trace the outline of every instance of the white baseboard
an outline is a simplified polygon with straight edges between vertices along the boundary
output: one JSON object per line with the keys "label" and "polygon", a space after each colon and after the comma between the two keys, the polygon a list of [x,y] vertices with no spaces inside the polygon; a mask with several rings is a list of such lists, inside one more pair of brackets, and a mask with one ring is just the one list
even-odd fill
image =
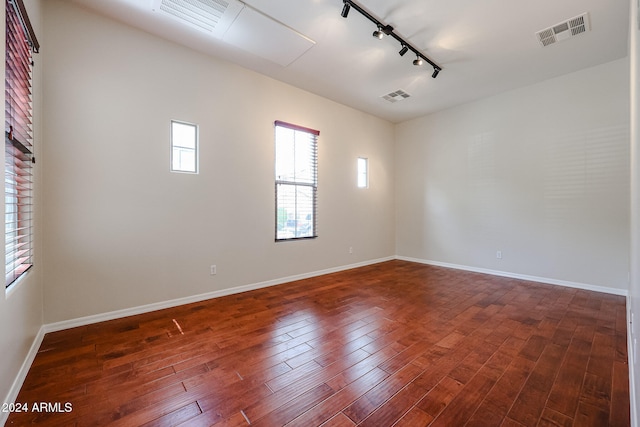
{"label": "white baseboard", "polygon": [[[45,334],[44,326],[39,329],[39,330],[33,341],[28,353],[10,389],[3,403],[13,403],[16,399],[33,362],[37,354]],[[0,425],[4,425],[10,413],[6,412],[0,411]]]}
{"label": "white baseboard", "polygon": [[268,287],[290,282],[337,272],[393,260],[395,256],[383,258],[326,269],[313,272],[290,276],[272,280],[230,288],[192,296],[140,306],[94,315],[48,324],[44,325],[44,332],[48,333],[125,317],[178,306],[234,294]]}
{"label": "white baseboard", "polygon": [[395,259],[455,269],[537,282],[606,293],[627,296],[629,291],[619,289],[585,284],[546,278],[466,266],[400,256],[392,256],[383,258],[326,269],[267,281],[230,288],[197,295],[109,312],[47,324],[43,325],[44,333],[48,333],[139,314],[206,300],[277,285],[285,283],[375,264]]}
{"label": "white baseboard", "polygon": [[628,290],[600,286],[581,283],[554,279],[520,274],[461,265],[447,263],[401,256],[396,256],[396,259],[401,260],[436,266],[454,269],[486,274],[523,280],[580,289],[598,292],[613,294],[623,296],[628,296]]}

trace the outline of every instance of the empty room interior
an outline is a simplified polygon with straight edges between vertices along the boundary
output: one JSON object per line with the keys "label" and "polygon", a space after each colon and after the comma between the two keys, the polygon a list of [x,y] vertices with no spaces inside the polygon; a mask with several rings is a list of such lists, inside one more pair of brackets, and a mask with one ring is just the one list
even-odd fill
{"label": "empty room interior", "polygon": [[0,425],[291,426],[637,426],[640,378],[635,317],[640,313],[640,12],[637,0],[512,2],[504,0],[444,2],[412,0],[5,0],[5,47],[5,291],[0,300]]}

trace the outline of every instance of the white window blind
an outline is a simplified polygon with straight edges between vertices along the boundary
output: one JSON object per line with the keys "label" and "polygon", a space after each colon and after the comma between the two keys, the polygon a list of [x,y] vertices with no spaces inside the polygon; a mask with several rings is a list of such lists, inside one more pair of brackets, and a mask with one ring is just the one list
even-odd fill
{"label": "white window blind", "polygon": [[276,227],[276,241],[317,237],[317,142],[319,131],[314,130],[283,122],[275,121],[275,148],[276,160],[275,171]]}
{"label": "white window blind", "polygon": [[33,232],[32,173],[33,152],[32,101],[31,85],[32,79],[32,50],[37,52],[39,47],[21,0],[6,0],[6,42],[5,73],[5,262],[5,283],[7,287],[31,267],[33,262],[32,236]]}

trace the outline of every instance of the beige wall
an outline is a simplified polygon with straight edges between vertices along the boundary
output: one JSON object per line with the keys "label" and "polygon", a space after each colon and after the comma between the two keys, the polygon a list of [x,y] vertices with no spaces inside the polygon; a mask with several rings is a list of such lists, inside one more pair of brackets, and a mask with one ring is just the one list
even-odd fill
{"label": "beige wall", "polygon": [[[629,257],[629,237],[628,94],[628,60],[619,60],[400,124],[396,128],[397,252],[399,256],[568,282],[626,290],[628,285]],[[502,259],[496,259],[496,251],[502,251]]]}
{"label": "beige wall", "polygon": [[[34,100],[34,152],[38,162],[34,170],[34,201],[36,199],[34,227],[35,232],[34,241],[34,267],[7,291],[3,291],[0,297],[0,343],[0,353],[2,357],[0,364],[0,394],[3,398],[0,403],[12,401],[16,396],[9,395],[12,386],[27,357],[28,353],[43,322],[42,276],[42,250],[41,206],[37,201],[42,194],[40,153],[42,148],[41,118],[42,114],[42,77],[43,65],[42,54],[36,54],[34,58],[33,96]],[[24,0],[39,43],[44,44],[44,37],[41,27],[41,6],[39,0]],[[5,32],[5,21],[4,8],[2,8],[1,23],[3,35]],[[1,164],[4,164],[4,149],[0,155]],[[0,211],[4,213],[4,198],[2,198]],[[6,415],[0,413],[0,425]],[[5,65],[2,60],[2,76]],[[4,90],[1,95],[4,100]]]}
{"label": "beige wall", "polygon": [[[57,0],[45,2],[47,45],[46,52],[44,177],[45,241],[45,323],[50,323],[194,295],[393,256],[394,246],[393,124],[241,68],[163,40]],[[319,130],[319,239],[274,244],[274,120],[282,120]],[[169,123],[172,118],[200,125],[200,175],[169,173]],[[371,171],[369,190],[356,189],[356,157],[369,156]],[[209,265],[217,264],[217,276],[209,276]]]}

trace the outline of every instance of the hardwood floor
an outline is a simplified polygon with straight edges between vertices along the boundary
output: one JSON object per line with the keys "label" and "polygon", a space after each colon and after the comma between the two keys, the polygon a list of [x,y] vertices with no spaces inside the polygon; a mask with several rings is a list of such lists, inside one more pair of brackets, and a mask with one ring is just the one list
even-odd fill
{"label": "hardwood floor", "polygon": [[[28,404],[28,413],[12,413],[6,425],[91,426],[310,426],[599,426],[630,426],[625,306],[624,297],[396,261],[389,262],[151,313],[47,334],[16,402]],[[49,412],[32,412],[33,404],[50,403]]]}

